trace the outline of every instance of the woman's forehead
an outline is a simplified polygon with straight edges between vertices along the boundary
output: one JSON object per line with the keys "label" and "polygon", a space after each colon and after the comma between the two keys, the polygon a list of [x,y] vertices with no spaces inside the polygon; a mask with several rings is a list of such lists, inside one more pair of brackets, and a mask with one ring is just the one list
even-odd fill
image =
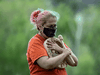
{"label": "woman's forehead", "polygon": [[57,21],[55,17],[49,17],[51,18],[47,19],[47,22],[56,22]]}
{"label": "woman's forehead", "polygon": [[[39,21],[38,22],[39,25],[42,24],[45,26],[56,25],[57,21],[55,17],[50,17],[50,18],[43,20],[45,19],[43,19]],[[47,23],[44,23],[45,22]]]}
{"label": "woman's forehead", "polygon": [[45,26],[56,25],[56,22],[47,22],[45,25]]}
{"label": "woman's forehead", "polygon": [[50,18],[46,21],[46,25],[56,24],[57,22],[56,18]]}

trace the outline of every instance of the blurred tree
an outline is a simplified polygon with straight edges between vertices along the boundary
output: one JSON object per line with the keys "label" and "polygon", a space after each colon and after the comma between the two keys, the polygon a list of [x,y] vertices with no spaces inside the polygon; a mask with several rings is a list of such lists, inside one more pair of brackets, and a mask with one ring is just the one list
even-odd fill
{"label": "blurred tree", "polygon": [[[100,41],[99,37],[100,35],[98,33],[100,32],[99,28],[100,30],[100,26],[98,26],[100,22],[98,18],[96,17],[99,16],[100,12],[99,8],[92,6],[94,7],[91,7],[79,13],[82,13],[84,17],[83,30],[84,28],[82,36],[83,37],[79,40],[83,40],[80,42],[89,46],[91,51],[90,53],[92,53],[90,60],[88,58],[87,60],[89,60],[89,61],[85,62],[86,61],[85,59],[84,62],[85,63],[81,63],[80,67],[83,64],[92,63],[91,64],[90,66],[89,64],[88,67],[92,67],[94,69],[87,68],[87,70],[86,74],[91,75],[92,74],[94,75],[95,72],[95,75],[99,75],[100,74],[99,72],[100,66],[98,66],[100,62],[99,54],[100,52],[98,51],[99,49],[99,43],[100,43],[99,39]],[[57,32],[58,35],[61,34],[66,37],[63,37],[66,39],[67,37],[67,42],[65,39],[65,43],[67,43],[67,44],[71,42],[71,47],[72,45],[71,49],[74,51],[77,51],[75,49],[76,44],[75,43],[75,34],[77,29],[76,28],[76,23],[74,22],[74,18],[73,18],[74,16],[72,12],[72,10],[68,9],[70,8],[65,5],[61,4],[60,5],[56,7],[55,12],[56,10],[59,14],[60,12],[61,17],[58,23],[58,32],[57,30],[58,34]],[[79,73],[76,74],[81,75],[79,74],[83,75],[86,73],[82,72],[84,71],[81,67],[80,70],[83,70]],[[73,73],[71,73],[72,70],[68,70],[71,72],[69,74],[73,75]],[[84,65],[84,69],[87,66],[87,65]],[[95,40],[94,38],[93,36],[95,36]],[[92,62],[94,63],[90,62],[90,61],[94,61]],[[64,10],[61,9],[65,8],[64,9]],[[80,50],[82,50],[81,47]],[[94,72],[91,71],[95,70],[94,71]],[[77,52],[73,52],[75,53]],[[81,59],[83,59],[82,57]],[[95,66],[94,64],[95,62]],[[68,41],[69,40],[71,41]],[[99,41],[96,41],[97,40]]]}
{"label": "blurred tree", "polygon": [[7,1],[1,1],[0,4],[0,33],[1,31],[0,36],[0,48],[1,52],[0,56],[1,60],[0,64],[3,64],[1,65],[0,66],[0,75],[29,75],[29,71],[26,55],[27,48],[29,39],[36,34],[37,31],[35,30],[30,30],[34,27],[31,25],[30,24],[30,16],[33,11],[40,7],[44,9],[45,9],[46,5],[45,4],[45,0],[43,1],[37,0],[31,1],[25,0],[27,1],[18,1],[20,0],[16,1],[16,0],[12,2],[11,1],[11,0]]}
{"label": "blurred tree", "polygon": [[74,13],[76,13],[86,8],[90,5],[92,4],[95,5],[93,4],[98,5],[100,4],[100,0],[51,0],[53,5],[55,6],[59,6],[60,3],[63,3],[67,5],[71,8]]}
{"label": "blurred tree", "polygon": [[[72,12],[69,7],[63,4],[60,4],[57,8],[53,9],[56,11],[61,15],[57,25],[58,27],[57,28],[57,32],[58,34],[56,35],[62,34],[60,35],[65,35],[70,41],[72,45],[73,46],[75,42],[75,36],[76,28],[76,24],[74,18],[73,19],[74,16]],[[63,9],[64,7],[64,11]],[[73,48],[73,47],[72,46],[72,48]]]}
{"label": "blurred tree", "polygon": [[100,50],[99,46],[100,42],[100,37],[99,39],[100,35],[99,33],[100,31],[100,24],[99,26],[100,23],[99,18],[100,14],[99,16],[100,12],[100,8],[98,8],[94,6],[90,6],[88,9],[84,10],[83,15],[84,13],[84,26],[83,24],[84,28],[83,27],[84,31],[83,29],[82,41],[83,43],[88,45],[90,48],[90,50],[93,56],[93,61],[95,61],[94,69],[96,73],[95,75],[100,75],[100,70],[99,72],[100,68]]}
{"label": "blurred tree", "polygon": [[72,11],[76,12],[79,8],[78,5],[78,1],[72,0],[51,0],[51,1],[54,6],[58,6],[62,3],[67,5],[68,6],[72,9]]}
{"label": "blurred tree", "polygon": [[[74,47],[75,47],[75,37],[76,29],[76,25],[75,21],[73,17],[74,17],[74,15],[72,11],[69,7],[62,3],[60,5],[54,8],[53,9],[61,15],[59,20],[57,24],[57,35],[55,36],[58,36],[60,34],[63,36],[64,40],[65,43],[71,48],[74,53],[76,53],[76,51]],[[73,70],[70,70],[69,74],[72,75],[73,75],[73,72],[70,72]]]}
{"label": "blurred tree", "polygon": [[[52,6],[51,8],[51,3],[47,3],[50,1],[40,0],[33,0],[35,1],[29,0],[24,0],[26,1],[19,0],[15,1],[17,0],[6,0],[0,2],[0,33],[0,48],[1,52],[0,57],[1,59],[0,64],[0,75],[28,75],[29,73],[28,65],[27,60],[25,55],[27,50],[28,40],[38,32],[34,29],[35,30],[30,30],[34,27],[31,25],[30,24],[30,14],[35,10],[38,8],[49,9],[51,9],[59,13],[61,16],[57,24],[58,28],[56,38],[59,34],[63,35],[65,43],[75,52],[75,54],[77,53],[75,48],[76,44],[75,45],[77,25],[74,19],[75,15],[68,5],[61,3],[59,3],[59,6],[54,7]],[[83,31],[81,40],[82,40],[79,53],[80,54],[79,61],[79,66],[75,68],[68,67],[66,68],[68,72],[69,75],[86,75],[84,74],[93,75],[100,75],[99,69],[100,69],[99,65],[100,61],[99,54],[100,53],[99,48],[100,38],[99,40],[100,34],[99,36],[100,28],[100,22],[99,20],[100,8],[94,7],[94,6],[82,11],[84,16],[84,18]],[[77,1],[76,4],[74,1],[70,1],[66,0],[73,3],[71,5],[75,11],[77,11],[79,6],[77,8]],[[58,0],[54,0],[56,1]],[[73,4],[75,3],[75,5]],[[81,52],[82,51],[84,52]],[[94,72],[91,72],[92,71]]]}

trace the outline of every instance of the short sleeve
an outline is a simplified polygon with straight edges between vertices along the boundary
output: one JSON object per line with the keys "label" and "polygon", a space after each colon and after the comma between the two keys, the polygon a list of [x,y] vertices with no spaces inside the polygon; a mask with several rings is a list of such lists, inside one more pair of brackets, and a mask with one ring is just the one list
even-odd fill
{"label": "short sleeve", "polygon": [[40,41],[36,40],[35,39],[35,43],[34,41],[33,43],[29,50],[30,57],[33,63],[38,59],[43,56],[48,56],[47,53],[47,52],[43,45]]}

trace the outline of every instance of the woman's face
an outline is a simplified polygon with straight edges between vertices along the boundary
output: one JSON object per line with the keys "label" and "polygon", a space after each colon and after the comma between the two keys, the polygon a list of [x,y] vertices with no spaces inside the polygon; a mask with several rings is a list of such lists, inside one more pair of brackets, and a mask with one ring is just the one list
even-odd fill
{"label": "woman's face", "polygon": [[52,37],[56,35],[55,34],[57,28],[56,23],[57,23],[56,18],[52,17],[50,17],[43,26],[40,27],[42,27],[40,31],[42,32],[40,32],[43,37],[46,38]]}

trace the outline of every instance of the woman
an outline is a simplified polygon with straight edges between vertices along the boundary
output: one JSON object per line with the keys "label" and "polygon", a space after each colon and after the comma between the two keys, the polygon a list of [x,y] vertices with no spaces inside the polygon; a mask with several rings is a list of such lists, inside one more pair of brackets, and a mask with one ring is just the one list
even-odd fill
{"label": "woman", "polygon": [[[32,12],[30,20],[31,20],[31,22],[35,24],[39,33],[37,34],[33,37],[31,39],[29,42],[28,47],[27,54],[27,58],[29,66],[30,72],[31,75],[67,75],[65,68],[64,69],[60,69],[56,67],[66,58],[66,60],[70,66],[77,66],[78,60],[76,56],[74,55],[72,51],[68,49],[64,49],[60,47],[55,43],[48,41],[47,43],[47,47],[51,49],[51,50],[54,49],[60,53],[59,55],[51,58],[49,58],[47,53],[43,45],[44,41],[48,38],[50,37],[54,37],[55,35],[55,34],[57,27],[56,25],[57,21],[57,16],[54,15],[54,13],[50,13],[52,12],[46,10],[42,11],[41,10],[37,10],[33,12]],[[74,64],[71,60],[70,61],[69,55],[71,55],[73,59],[75,62]]]}

